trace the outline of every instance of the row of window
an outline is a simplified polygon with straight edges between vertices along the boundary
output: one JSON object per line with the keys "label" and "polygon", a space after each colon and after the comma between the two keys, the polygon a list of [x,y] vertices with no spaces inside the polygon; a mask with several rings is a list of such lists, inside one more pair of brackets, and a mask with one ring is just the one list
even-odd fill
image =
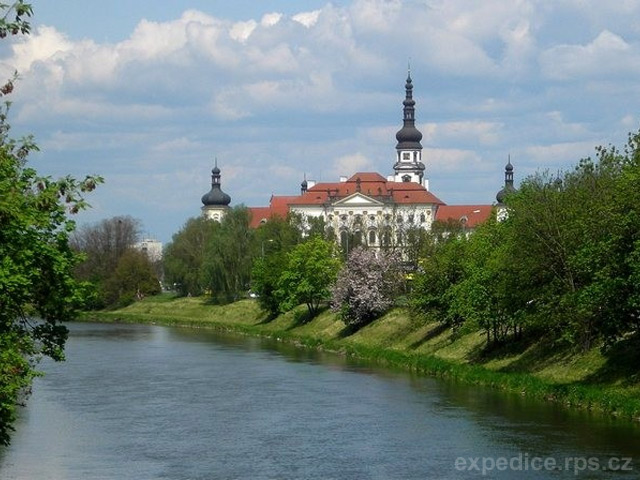
{"label": "row of window", "polygon": [[[381,234],[380,238],[378,238],[378,231],[374,229],[368,231],[367,236],[367,245],[374,246],[378,245],[389,246],[392,244],[393,234],[390,229],[385,229]],[[363,245],[363,231],[355,231],[351,237],[349,230],[341,230],[339,235],[340,237],[340,242],[343,248],[348,249],[357,245]],[[395,237],[396,244],[402,244],[404,240],[403,232],[396,232]],[[352,245],[349,244],[351,240]]]}
{"label": "row of window", "polygon": [[[362,224],[363,216],[357,213],[354,218],[354,224]],[[431,214],[429,210],[426,215],[422,212],[419,216],[419,222],[422,223],[426,222],[426,216]],[[410,213],[407,217],[407,223],[415,223],[415,215]],[[349,216],[347,214],[343,214],[339,216],[340,221],[345,222],[349,220]],[[395,219],[397,223],[403,223],[405,218],[401,215],[396,215]],[[393,216],[389,214],[384,215],[384,220],[388,222],[392,220]],[[375,222],[377,218],[375,215],[369,215],[368,218],[370,222]],[[329,214],[327,218],[330,222],[334,220],[334,215]]]}

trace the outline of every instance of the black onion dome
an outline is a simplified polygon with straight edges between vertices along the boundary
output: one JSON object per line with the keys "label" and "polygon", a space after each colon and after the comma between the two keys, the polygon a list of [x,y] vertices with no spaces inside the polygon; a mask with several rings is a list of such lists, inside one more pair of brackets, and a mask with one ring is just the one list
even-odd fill
{"label": "black onion dome", "polygon": [[402,149],[421,149],[422,147],[420,142],[423,136],[421,132],[414,127],[404,127],[396,133],[396,137],[398,144],[395,148]]}
{"label": "black onion dome", "polygon": [[215,166],[212,170],[212,187],[209,192],[202,196],[201,200],[204,206],[228,206],[232,198],[221,190],[220,181],[220,169],[217,167],[217,161]]}
{"label": "black onion dome", "polygon": [[421,132],[415,127],[415,101],[412,97],[412,93],[413,87],[411,78],[409,74],[405,86],[406,94],[405,100],[403,102],[403,126],[396,134],[396,138],[398,142],[396,149],[422,149],[421,141],[423,136]]}
{"label": "black onion dome", "polygon": [[214,185],[208,193],[203,196],[201,200],[204,206],[225,206],[229,205],[231,201],[231,197],[225,193],[221,190],[219,185]]}

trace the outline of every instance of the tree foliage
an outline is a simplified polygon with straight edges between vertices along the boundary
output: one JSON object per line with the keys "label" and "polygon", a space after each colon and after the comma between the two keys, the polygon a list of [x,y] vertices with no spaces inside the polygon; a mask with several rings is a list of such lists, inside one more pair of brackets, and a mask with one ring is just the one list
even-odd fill
{"label": "tree foliage", "polygon": [[[135,292],[131,293],[126,285],[117,285],[118,277],[117,270],[123,257],[127,255],[131,258],[131,252],[140,234],[141,225],[140,221],[129,216],[116,216],[90,225],[86,225],[78,229],[71,238],[71,243],[74,249],[84,255],[84,259],[75,269],[76,277],[90,283],[92,295],[87,296],[87,308],[103,308],[108,306],[123,305],[133,300]],[[151,260],[144,255],[139,258],[140,262],[145,262],[144,271],[150,273],[146,280],[149,284],[158,282],[158,274],[154,269]],[[146,289],[145,294],[151,294],[158,289]]]}
{"label": "tree foliage", "polygon": [[509,213],[503,222],[489,222],[467,238],[460,236],[453,242],[436,242],[432,255],[421,260],[422,269],[415,280],[412,303],[417,312],[432,314],[442,321],[485,330],[489,342],[503,342],[519,337],[525,332],[545,335],[553,341],[562,341],[586,350],[599,340],[611,344],[636,332],[640,324],[640,188],[640,134],[630,134],[627,146],[621,151],[614,147],[597,147],[596,158],[582,159],[574,169],[562,174],[537,173],[523,181],[518,191],[510,194],[505,201]]}
{"label": "tree foliage", "polygon": [[332,310],[339,313],[346,325],[360,326],[368,323],[383,314],[392,306],[397,295],[402,290],[403,276],[401,268],[400,256],[397,252],[387,251],[377,251],[361,247],[351,251],[346,263],[340,271],[336,282],[332,290]]}
{"label": "tree foliage", "polygon": [[180,231],[173,235],[172,240],[165,248],[164,257],[165,282],[171,287],[175,288],[178,293],[183,296],[192,295],[201,295],[204,291],[204,284],[202,268],[206,254],[206,250],[215,230],[219,228],[219,224],[203,217],[189,219]]}
{"label": "tree foliage", "polygon": [[115,269],[106,281],[104,287],[105,300],[108,305],[125,306],[136,300],[140,300],[146,296],[159,294],[161,290],[160,283],[152,264],[146,254],[133,248],[128,248],[120,257]]}
{"label": "tree foliage", "polygon": [[[82,303],[82,287],[73,277],[73,269],[79,259],[69,244],[69,236],[75,226],[70,216],[88,206],[83,195],[93,190],[102,178],[89,176],[82,180],[77,180],[69,176],[58,179],[39,176],[35,170],[27,166],[28,154],[38,149],[31,137],[16,140],[9,138],[8,103],[4,103],[0,114],[0,445],[9,443],[16,405],[36,374],[35,362],[42,354],[59,361],[64,358],[63,350],[68,330],[60,323],[74,317]],[[30,27],[27,19],[32,13],[30,5],[19,1],[11,5],[0,4],[0,38],[10,34],[27,33]],[[5,96],[13,90],[13,79],[0,88],[0,96]]]}
{"label": "tree foliage", "polygon": [[283,311],[290,310],[299,304],[306,304],[310,318],[316,315],[322,302],[329,300],[331,293],[331,287],[335,281],[340,265],[337,248],[334,242],[325,240],[319,236],[315,236],[297,245],[286,256],[286,267],[279,278],[277,295],[282,298],[281,307]]}
{"label": "tree foliage", "polygon": [[164,256],[165,278],[168,284],[173,286],[182,295],[198,295],[209,293],[215,301],[223,302],[232,301],[245,295],[249,287],[252,263],[258,249],[254,237],[255,232],[249,227],[249,213],[246,207],[240,206],[228,210],[220,222],[201,217],[190,219],[166,247]]}
{"label": "tree foliage", "polygon": [[249,288],[252,262],[257,250],[253,238],[254,233],[249,226],[250,217],[248,209],[242,205],[231,209],[225,214],[218,228],[214,228],[207,244],[202,269],[202,277],[203,283],[214,299],[222,303],[233,301],[245,295]]}
{"label": "tree foliage", "polygon": [[276,217],[258,228],[256,232],[256,240],[260,246],[260,254],[253,262],[251,274],[251,290],[258,295],[258,301],[262,309],[272,318],[276,317],[281,311],[281,304],[284,300],[278,293],[278,282],[286,266],[286,255],[296,245],[302,241],[301,231],[291,218],[283,219]]}

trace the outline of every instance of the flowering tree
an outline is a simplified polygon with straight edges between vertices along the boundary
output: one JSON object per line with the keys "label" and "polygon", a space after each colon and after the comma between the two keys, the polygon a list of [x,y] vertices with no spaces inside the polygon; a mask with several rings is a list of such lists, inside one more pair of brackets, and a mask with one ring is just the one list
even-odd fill
{"label": "flowering tree", "polygon": [[393,305],[396,295],[400,291],[404,281],[400,267],[400,258],[397,252],[387,251],[378,252],[360,247],[351,252],[345,265],[340,272],[332,293],[332,310],[339,313],[346,325],[360,326],[368,323],[385,312]]}

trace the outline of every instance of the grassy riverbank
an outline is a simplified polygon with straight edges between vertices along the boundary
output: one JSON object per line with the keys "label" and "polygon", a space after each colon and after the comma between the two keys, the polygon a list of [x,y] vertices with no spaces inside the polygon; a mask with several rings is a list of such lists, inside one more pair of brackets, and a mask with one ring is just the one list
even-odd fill
{"label": "grassy riverbank", "polygon": [[302,323],[294,311],[267,322],[254,300],[244,300],[225,306],[208,305],[203,298],[179,298],[163,295],[149,298],[117,311],[91,312],[85,319],[109,322],[146,323],[197,328],[223,329],[251,335],[267,336],[309,347],[324,349],[374,360],[383,364],[449,378],[472,384],[482,385],[579,408],[640,421],[640,371],[637,348],[622,345],[604,354],[597,348],[578,354],[572,351],[553,348],[544,341],[521,343],[500,350],[486,351],[483,334],[477,332],[454,338],[449,330],[436,323],[424,323],[413,320],[401,310],[396,310],[356,332],[351,332],[328,310],[311,321]]}

